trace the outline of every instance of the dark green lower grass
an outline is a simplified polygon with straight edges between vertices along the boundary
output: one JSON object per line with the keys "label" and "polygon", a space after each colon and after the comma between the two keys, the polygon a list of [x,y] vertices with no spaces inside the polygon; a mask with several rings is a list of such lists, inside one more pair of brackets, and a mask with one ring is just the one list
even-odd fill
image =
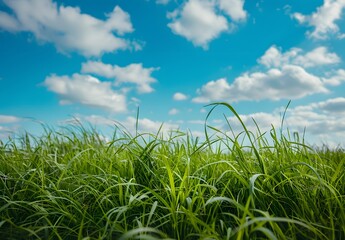
{"label": "dark green lower grass", "polygon": [[250,137],[248,146],[241,145],[238,138],[208,136],[203,143],[185,133],[177,132],[165,138],[146,134],[131,137],[125,134],[114,134],[114,138],[108,142],[103,141],[95,131],[71,128],[69,132],[48,131],[43,136],[36,138],[26,135],[21,138],[0,143],[0,239],[338,239],[345,239],[345,152],[340,149],[331,150],[327,149],[315,150],[302,143],[290,140],[284,136],[278,137],[272,128],[269,141],[260,134],[257,138],[245,128],[246,135]]}

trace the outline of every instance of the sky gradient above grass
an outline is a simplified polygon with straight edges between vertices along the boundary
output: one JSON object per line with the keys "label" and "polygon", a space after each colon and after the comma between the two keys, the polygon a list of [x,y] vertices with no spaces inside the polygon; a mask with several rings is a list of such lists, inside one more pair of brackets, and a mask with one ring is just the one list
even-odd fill
{"label": "sky gradient above grass", "polygon": [[[96,2],[92,0],[0,0],[0,138],[26,130],[39,133],[39,121],[56,127],[75,119],[102,127],[111,125],[118,121],[131,131],[135,128],[137,109],[140,108],[139,125],[142,131],[156,131],[163,121],[165,130],[172,128],[189,129],[196,136],[201,136],[204,122],[207,112],[206,104],[222,101],[232,104],[250,128],[254,128],[253,117],[264,131],[273,125],[279,128],[284,107],[291,101],[285,120],[285,128],[302,133],[306,129],[308,143],[313,143],[345,146],[345,49],[345,0],[304,1],[292,0],[283,1],[267,0],[250,1],[246,0],[120,0],[116,1],[102,0]],[[209,124],[225,131],[229,130],[220,109],[213,116]],[[240,126],[233,116],[225,112],[234,130],[240,130]]]}

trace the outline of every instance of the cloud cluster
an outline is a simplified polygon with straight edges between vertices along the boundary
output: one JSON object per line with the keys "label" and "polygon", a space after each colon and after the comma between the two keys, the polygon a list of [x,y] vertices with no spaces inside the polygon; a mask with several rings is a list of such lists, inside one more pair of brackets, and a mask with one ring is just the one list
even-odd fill
{"label": "cloud cluster", "polygon": [[112,12],[108,13],[105,20],[99,19],[84,13],[77,7],[61,6],[51,0],[3,0],[4,4],[13,12],[11,14],[0,10],[0,28],[12,32],[28,32],[33,34],[38,41],[53,43],[59,51],[64,52],[74,51],[86,56],[98,56],[106,52],[112,52],[121,49],[131,48],[131,42],[122,36],[134,31],[130,18],[130,15],[118,6],[115,7]]}
{"label": "cloud cluster", "polygon": [[345,70],[343,69],[338,69],[338,70],[330,74],[327,75],[330,75],[324,78],[323,77],[323,82],[327,85],[333,86],[337,86],[341,84],[343,83],[341,82],[345,82]]}
{"label": "cloud cluster", "polygon": [[[302,135],[304,131],[306,131],[307,137],[307,141],[311,141],[310,144],[316,144],[319,146],[324,143],[331,144],[333,147],[340,143],[345,147],[345,143],[343,136],[345,133],[345,98],[332,98],[334,99],[329,99],[319,102],[288,109],[284,121],[284,131],[287,127],[291,133],[296,132]],[[284,110],[280,108],[275,110],[271,113],[263,112],[257,112],[245,115],[243,114],[239,114],[242,120],[248,129],[254,133],[257,133],[257,127],[253,120],[257,123],[262,133],[272,129],[272,124],[277,129],[281,128],[282,113]],[[228,117],[228,121],[233,131],[237,134],[243,131],[241,124],[235,116]],[[221,129],[225,132],[230,130],[228,124],[221,126]]]}
{"label": "cloud cluster", "polygon": [[82,64],[82,72],[85,73],[96,74],[96,75],[108,78],[115,78],[115,85],[120,85],[124,83],[130,83],[135,84],[138,92],[141,93],[149,93],[155,90],[151,87],[151,84],[156,82],[156,79],[151,76],[154,71],[160,68],[144,68],[142,63],[137,63],[131,64],[125,67],[121,67],[117,65],[105,64],[99,61],[89,61]]}
{"label": "cloud cluster", "polygon": [[306,68],[335,64],[340,63],[341,59],[339,57],[336,53],[330,53],[327,48],[322,46],[318,47],[307,53],[303,54],[303,50],[299,48],[293,48],[283,54],[280,49],[275,46],[271,46],[265,53],[258,61],[261,64],[267,67],[279,67],[288,64],[297,65]]}
{"label": "cloud cluster", "polygon": [[126,111],[126,100],[125,95],[117,92],[112,89],[110,82],[103,82],[96,78],[89,75],[72,74],[74,75],[70,76],[60,76],[52,75],[46,78],[44,82],[44,86],[49,90],[57,94],[60,98],[60,104],[64,105],[67,104],[77,103],[88,106],[95,107],[100,107],[112,112],[122,112]]}
{"label": "cloud cluster", "polygon": [[312,32],[308,32],[308,36],[313,38],[320,39],[327,39],[330,34],[337,34],[338,38],[342,38],[343,34],[339,33],[339,27],[336,22],[341,19],[343,12],[345,8],[345,0],[325,0],[322,6],[318,7],[316,11],[310,15],[306,15],[299,13],[295,13],[292,15],[299,23],[308,25],[315,28]]}
{"label": "cloud cluster", "polygon": [[[135,84],[139,93],[149,93],[153,91],[153,88],[149,85],[157,80],[150,76],[155,69],[156,68],[144,68],[141,63],[139,64],[131,64],[125,67],[120,67],[116,65],[105,64],[101,62],[89,62],[82,64],[82,74],[77,73],[70,76],[62,76],[52,75],[47,77],[43,83],[43,84],[48,90],[57,94],[60,99],[60,104],[71,104],[76,103],[88,106],[105,109],[110,112],[117,112],[119,113],[127,111],[127,106],[126,93],[130,90],[127,88],[118,89],[118,87],[123,83]],[[115,78],[115,81],[103,81],[89,74],[93,74],[108,78]]]}
{"label": "cloud cluster", "polygon": [[[234,22],[244,21],[247,17],[247,14],[243,7],[244,4],[244,0],[188,0],[177,9],[171,13],[168,14],[168,18],[172,20],[168,25],[172,32],[185,38],[190,41],[196,46],[200,46],[206,49],[208,46],[209,42],[218,37],[222,32],[229,31],[234,27]],[[233,22],[229,22],[227,15]]]}
{"label": "cloud cluster", "polygon": [[328,72],[323,76],[313,73],[313,69],[317,67],[325,67],[337,64],[341,61],[337,54],[329,52],[326,47],[318,47],[306,53],[301,49],[297,48],[293,48],[286,52],[282,52],[278,47],[272,45],[258,61],[260,68],[266,68],[266,71],[261,71],[247,72],[238,77],[231,84],[224,78],[213,81],[207,83],[197,90],[198,96],[192,99],[193,102],[200,103],[204,103],[223,100],[231,102],[246,100],[265,100],[296,99],[318,93],[325,93],[329,92],[328,86],[335,86],[341,84],[345,79],[344,70],[340,69],[335,72]]}
{"label": "cloud cluster", "polygon": [[326,113],[330,113],[332,114],[337,113],[341,113],[345,114],[345,98],[343,97],[337,97],[339,98],[328,99],[328,100],[317,103],[311,104],[310,107],[312,109],[319,109],[323,112]]}

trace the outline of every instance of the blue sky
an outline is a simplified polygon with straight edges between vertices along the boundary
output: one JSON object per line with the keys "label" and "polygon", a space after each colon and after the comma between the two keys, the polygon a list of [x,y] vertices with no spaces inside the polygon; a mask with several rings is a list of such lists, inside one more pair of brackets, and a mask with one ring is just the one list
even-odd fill
{"label": "blue sky", "polygon": [[[188,129],[196,136],[202,136],[203,123],[208,109],[203,107],[210,103],[224,101],[233,105],[250,129],[254,127],[253,117],[263,130],[268,130],[272,124],[279,128],[282,113],[288,102],[292,101],[287,113],[285,125],[292,131],[302,132],[306,129],[308,143],[344,145],[345,117],[345,0],[284,1],[268,0],[249,1],[243,0],[101,0],[0,0],[0,138],[26,130],[34,133],[40,131],[39,121],[52,126],[63,125],[73,118],[102,127],[111,125],[117,120],[131,131],[135,126],[136,111],[140,109],[139,123],[142,131],[156,131],[164,121],[164,131],[173,128]],[[209,124],[227,132],[227,128],[222,113],[226,113],[234,129],[240,131],[239,123],[224,109],[219,109],[212,117]]]}

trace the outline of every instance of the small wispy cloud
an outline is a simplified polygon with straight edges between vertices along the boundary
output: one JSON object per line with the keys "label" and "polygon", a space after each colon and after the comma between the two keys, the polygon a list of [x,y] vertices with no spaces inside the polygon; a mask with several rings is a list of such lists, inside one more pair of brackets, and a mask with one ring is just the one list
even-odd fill
{"label": "small wispy cloud", "polygon": [[182,93],[178,92],[176,92],[173,96],[173,100],[177,101],[181,101],[189,99],[188,98],[188,96]]}
{"label": "small wispy cloud", "polygon": [[296,19],[299,23],[308,25],[315,29],[312,31],[308,31],[307,33],[309,37],[317,39],[327,39],[332,35],[341,36],[343,35],[339,33],[340,29],[336,22],[342,18],[345,7],[345,0],[324,0],[324,4],[317,8],[315,12],[310,15],[306,15],[299,13],[295,13],[291,16]]}
{"label": "small wispy cloud", "polygon": [[171,115],[175,115],[179,113],[179,110],[175,108],[173,108],[169,110],[168,114]]}

